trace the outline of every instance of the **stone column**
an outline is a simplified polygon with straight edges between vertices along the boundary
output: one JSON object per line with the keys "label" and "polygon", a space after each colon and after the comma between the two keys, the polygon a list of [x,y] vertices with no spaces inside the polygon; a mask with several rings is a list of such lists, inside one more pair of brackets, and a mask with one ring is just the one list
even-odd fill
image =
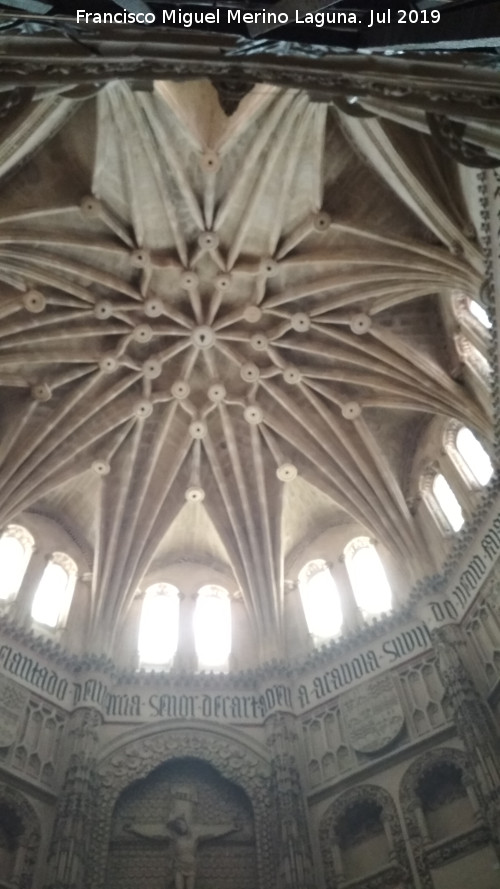
{"label": "stone column", "polygon": [[49,852],[47,878],[45,889],[86,889],[86,870],[92,821],[93,805],[95,801],[94,785],[95,777],[94,771],[96,750],[98,741],[98,731],[102,718],[99,712],[90,708],[81,708],[72,715],[68,734],[69,754],[62,791],[58,803],[53,836]]}
{"label": "stone column", "polygon": [[[490,829],[495,847],[500,854],[500,739],[490,709],[476,689],[464,661],[466,646],[459,628],[451,624],[433,631],[438,659],[438,671],[445,689],[445,697],[452,710],[456,728],[465,748],[475,782],[475,789],[485,821]],[[465,784],[467,790],[467,778]]]}
{"label": "stone column", "polygon": [[363,624],[363,618],[355,598],[350,579],[345,562],[345,558],[343,555],[334,563],[328,563],[329,569],[336,584],[339,593],[344,621],[343,625],[344,631],[350,632],[359,629]]}
{"label": "stone column", "polygon": [[425,844],[429,844],[430,840],[429,832],[427,822],[423,811],[421,805],[417,804],[414,809],[415,813],[415,817],[417,822],[420,834],[424,843]]}
{"label": "stone column", "polygon": [[179,614],[179,629],[178,646],[174,661],[175,669],[185,670],[191,672],[196,671],[198,664],[198,660],[196,652],[194,632],[194,613],[196,605],[196,593],[184,595],[180,593]]}
{"label": "stone column", "polygon": [[390,819],[386,816],[382,815],[381,820],[385,835],[387,843],[388,851],[388,856],[391,862],[398,862],[398,857],[397,852],[395,847],[394,838],[390,822]]}
{"label": "stone column", "polygon": [[295,718],[290,714],[278,713],[270,716],[265,723],[267,744],[271,751],[272,765],[272,784],[271,788],[273,807],[276,814],[276,850],[278,879],[276,889],[315,889],[316,883],[313,872],[311,848],[305,806],[305,799],[298,766],[298,740],[295,724]]}
{"label": "stone column", "polygon": [[12,605],[11,613],[14,619],[21,624],[29,626],[31,622],[31,611],[35,594],[45,569],[50,559],[50,554],[45,553],[36,548],[33,551],[18,593]]}

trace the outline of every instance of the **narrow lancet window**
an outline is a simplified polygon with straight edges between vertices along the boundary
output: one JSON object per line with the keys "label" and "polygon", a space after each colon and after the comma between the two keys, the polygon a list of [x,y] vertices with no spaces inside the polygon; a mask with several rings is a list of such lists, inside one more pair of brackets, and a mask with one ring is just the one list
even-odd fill
{"label": "narrow lancet window", "polygon": [[34,546],[34,539],[24,527],[10,524],[0,538],[0,599],[7,600],[15,597],[20,589]]}
{"label": "narrow lancet window", "polygon": [[359,537],[349,542],[344,551],[346,562],[346,566],[357,604],[362,613],[367,616],[372,616],[389,611],[392,605],[392,592],[383,565],[376,548],[368,537]]}
{"label": "narrow lancet window", "polygon": [[154,668],[165,667],[170,665],[177,650],[179,627],[179,591],[174,585],[167,583],[157,583],[149,587],[146,591],[142,609],[139,633],[139,660],[140,666]]}
{"label": "narrow lancet window", "polygon": [[207,585],[199,589],[194,616],[194,632],[196,651],[200,669],[227,669],[231,648],[231,604],[228,591],[222,587],[215,585]]}
{"label": "narrow lancet window", "polygon": [[339,593],[331,573],[325,561],[320,559],[307,563],[299,573],[299,588],[309,633],[318,640],[330,638],[338,635],[342,627],[343,617]]}
{"label": "narrow lancet window", "polygon": [[77,566],[71,558],[63,553],[53,553],[53,554],[45,569],[35,594],[32,607],[32,618],[37,622],[51,628],[56,628],[64,623],[68,613],[77,577]]}
{"label": "narrow lancet window", "polygon": [[432,485],[432,491],[438,505],[450,527],[454,532],[458,532],[464,523],[464,518],[461,507],[450,485],[442,474],[438,473],[434,478]]}
{"label": "narrow lancet window", "polygon": [[456,448],[460,456],[465,463],[468,469],[479,485],[484,486],[489,482],[493,473],[493,466],[487,452],[471,430],[466,427],[461,427],[457,433],[456,438]]}

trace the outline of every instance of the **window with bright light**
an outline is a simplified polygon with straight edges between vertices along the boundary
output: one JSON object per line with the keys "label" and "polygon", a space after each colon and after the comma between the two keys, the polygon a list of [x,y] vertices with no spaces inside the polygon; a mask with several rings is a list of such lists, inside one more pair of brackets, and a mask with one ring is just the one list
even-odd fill
{"label": "window with bright light", "polygon": [[439,472],[434,478],[432,485],[432,491],[438,505],[450,527],[456,532],[460,530],[464,522],[464,519],[461,507],[453,491],[444,476]]}
{"label": "window with bright light", "polygon": [[174,585],[167,583],[157,583],[147,588],[142,608],[139,635],[139,661],[141,666],[165,666],[170,664],[177,650],[179,627],[179,591]]}
{"label": "window with bright light", "polygon": [[469,428],[465,427],[461,427],[457,433],[455,442],[457,451],[472,475],[477,481],[479,485],[484,486],[489,482],[493,473],[493,467],[490,459],[485,449]]}
{"label": "window with bright light", "polygon": [[345,549],[346,567],[357,604],[362,613],[367,616],[372,616],[389,611],[392,605],[392,592],[381,560],[375,547],[368,537],[359,537],[349,542]]}
{"label": "window with bright light", "polygon": [[469,310],[471,314],[475,319],[479,321],[482,326],[487,329],[491,329],[491,322],[488,315],[486,311],[480,303],[475,300],[471,299],[469,301]]}
{"label": "window with bright light", "polygon": [[33,619],[39,623],[51,628],[56,628],[64,622],[68,613],[77,577],[77,566],[70,557],[63,553],[53,553],[53,554],[44,571],[34,597],[31,614]]}
{"label": "window with bright light", "polygon": [[299,588],[309,633],[318,639],[325,639],[335,637],[340,631],[342,626],[343,618],[340,597],[335,582],[325,560],[315,560],[306,564],[299,574]]}
{"label": "window with bright light", "polygon": [[9,525],[0,538],[0,599],[7,600],[15,597],[19,590],[34,547],[34,539],[28,531],[21,526]]}
{"label": "window with bright light", "polygon": [[231,650],[231,605],[228,592],[224,588],[214,585],[206,585],[199,590],[194,615],[194,629],[195,645],[200,668],[226,668]]}

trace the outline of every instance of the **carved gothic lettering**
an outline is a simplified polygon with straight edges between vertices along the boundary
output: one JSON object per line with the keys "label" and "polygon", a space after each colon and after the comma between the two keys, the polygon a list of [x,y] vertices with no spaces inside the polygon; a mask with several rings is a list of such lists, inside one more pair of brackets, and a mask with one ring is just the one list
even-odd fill
{"label": "carved gothic lettering", "polygon": [[454,588],[451,595],[455,597],[458,601],[461,607],[465,607],[467,600],[467,596],[465,591],[459,585]]}
{"label": "carved gothic lettering", "polygon": [[326,696],[327,691],[323,682],[322,677],[318,676],[313,679],[313,687],[315,695],[318,700]]}
{"label": "carved gothic lettering", "polygon": [[195,714],[195,698],[191,695],[186,695],[184,694],[179,696],[179,716],[183,718],[194,718]]}
{"label": "carved gothic lettering", "polygon": [[0,648],[0,663],[2,663],[7,662],[11,654],[12,650],[12,648],[8,646],[4,645],[3,644]]}
{"label": "carved gothic lettering", "polygon": [[16,652],[12,658],[9,667],[10,672],[29,682],[29,674],[33,667],[33,663],[31,659],[24,655],[20,652]]}
{"label": "carved gothic lettering", "polygon": [[302,684],[299,686],[297,691],[300,705],[302,709],[303,708],[309,705],[309,695],[308,690],[306,686]]}
{"label": "carved gothic lettering", "polygon": [[495,561],[497,555],[500,550],[500,540],[497,534],[494,530],[490,529],[482,539],[481,543],[485,554],[492,562]]}
{"label": "carved gothic lettering", "polygon": [[231,714],[232,719],[240,719],[242,714],[241,713],[241,704],[240,697],[235,695],[230,698]]}
{"label": "carved gothic lettering", "polygon": [[265,702],[266,710],[273,710],[276,706],[276,702],[275,693],[273,688],[267,688],[265,691]]}
{"label": "carved gothic lettering", "polygon": [[48,671],[46,667],[41,667],[37,662],[33,668],[31,679],[32,684],[43,689],[45,687],[45,683],[47,679]]}

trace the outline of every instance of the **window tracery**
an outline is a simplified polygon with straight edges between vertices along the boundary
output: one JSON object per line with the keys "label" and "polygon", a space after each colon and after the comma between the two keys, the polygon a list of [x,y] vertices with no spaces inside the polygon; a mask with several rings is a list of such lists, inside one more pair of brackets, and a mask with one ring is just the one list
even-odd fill
{"label": "window tracery", "polygon": [[465,480],[470,487],[483,487],[489,482],[493,473],[493,466],[487,452],[479,440],[470,429],[457,423],[451,423],[448,428],[445,435],[445,448]]}
{"label": "window tracery", "polygon": [[0,564],[1,568],[0,587],[0,599],[9,600],[17,595],[24,577],[35,543],[34,539],[27,529],[19,525],[12,524],[8,526],[0,538]]}
{"label": "window tracery", "polygon": [[357,605],[364,616],[372,616],[390,611],[392,603],[392,592],[381,560],[375,545],[368,537],[361,536],[349,541],[344,550],[346,567]]}
{"label": "window tracery", "polygon": [[179,630],[179,589],[172,584],[168,583],[157,583],[148,587],[144,598],[141,615],[139,633],[139,664],[143,667],[164,667],[170,664],[177,650]]}
{"label": "window tracery", "polygon": [[46,566],[34,596],[31,613],[33,620],[50,628],[54,629],[62,625],[67,617],[77,577],[77,567],[74,561],[66,553],[54,552]]}
{"label": "window tracery", "polygon": [[422,494],[425,502],[441,532],[446,535],[458,532],[464,524],[464,517],[461,506],[453,490],[442,472],[435,466],[430,466],[422,476],[420,484]]}
{"label": "window tracery", "polygon": [[202,587],[198,592],[193,621],[196,653],[198,658],[198,664],[200,668],[227,668],[229,656],[231,652],[231,605],[228,591],[220,586],[211,584]]}
{"label": "window tracery", "polygon": [[323,639],[332,638],[340,632],[343,621],[343,617],[340,596],[337,587],[327,564],[322,558],[309,561],[299,572],[299,590],[309,632],[315,639]]}

